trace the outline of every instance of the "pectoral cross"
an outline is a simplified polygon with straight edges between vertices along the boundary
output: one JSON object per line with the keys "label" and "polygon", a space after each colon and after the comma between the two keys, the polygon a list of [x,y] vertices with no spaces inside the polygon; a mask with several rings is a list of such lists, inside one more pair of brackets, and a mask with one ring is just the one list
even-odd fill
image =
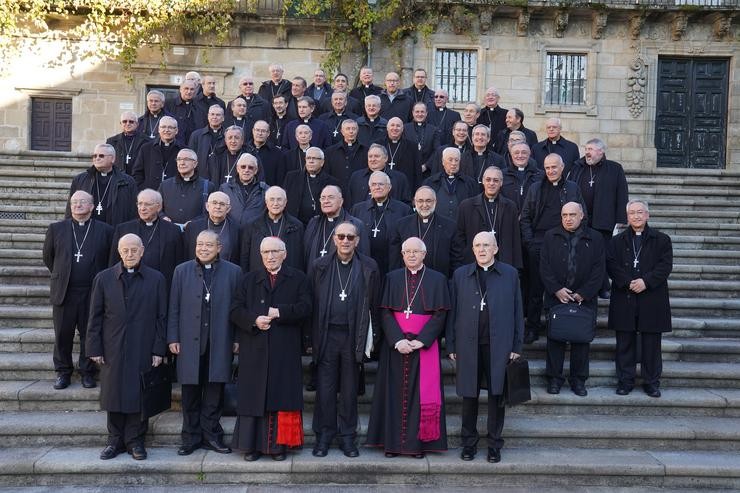
{"label": "pectoral cross", "polygon": [[373,238],[376,238],[379,231],[380,231],[378,227],[377,226],[374,228],[370,230],[373,232]]}
{"label": "pectoral cross", "polygon": [[84,256],[83,255],[80,250],[74,255],[76,258],[76,262],[78,263],[80,262],[80,258]]}
{"label": "pectoral cross", "polygon": [[422,147],[421,143],[418,143],[418,150],[421,151]]}
{"label": "pectoral cross", "polygon": [[232,177],[232,175],[230,175],[230,171],[228,174],[223,177],[226,179],[226,183],[230,183],[229,182]]}
{"label": "pectoral cross", "polygon": [[280,129],[278,129],[276,135],[276,140],[278,140],[279,142],[281,134]]}
{"label": "pectoral cross", "polygon": [[126,156],[126,164],[128,165],[130,161],[131,157],[128,153]]}
{"label": "pectoral cross", "polygon": [[593,187],[594,181],[594,180],[592,177],[589,182],[590,187]]}
{"label": "pectoral cross", "polygon": [[633,268],[637,268],[639,263],[639,259],[635,258],[633,261]]}
{"label": "pectoral cross", "polygon": [[347,297],[347,295],[344,289],[340,292],[339,297],[341,301],[345,301]]}
{"label": "pectoral cross", "polygon": [[97,214],[98,215],[100,215],[102,213],[103,209],[102,205],[102,201],[100,201],[97,206],[95,210],[96,210]]}
{"label": "pectoral cross", "polygon": [[319,252],[321,257],[323,257],[327,252],[328,251],[324,248],[320,251]]}
{"label": "pectoral cross", "polygon": [[166,174],[164,170],[162,172],[161,181],[165,181],[167,175]]}
{"label": "pectoral cross", "polygon": [[521,185],[520,188],[520,196],[523,195],[523,185]]}
{"label": "pectoral cross", "polygon": [[394,168],[395,164],[396,163],[392,161],[388,163],[388,166],[392,169]]}
{"label": "pectoral cross", "polygon": [[210,301],[210,293],[206,293],[205,298],[204,298],[207,303]]}
{"label": "pectoral cross", "polygon": [[405,318],[408,319],[410,318],[410,314],[412,313],[410,305],[408,305],[406,310],[403,311],[404,315],[405,313]]}
{"label": "pectoral cross", "polygon": [[338,131],[335,129],[333,132],[333,136],[336,137],[338,135]]}
{"label": "pectoral cross", "polygon": [[480,310],[481,312],[485,309],[484,308],[486,305],[485,299],[482,298],[480,302]]}

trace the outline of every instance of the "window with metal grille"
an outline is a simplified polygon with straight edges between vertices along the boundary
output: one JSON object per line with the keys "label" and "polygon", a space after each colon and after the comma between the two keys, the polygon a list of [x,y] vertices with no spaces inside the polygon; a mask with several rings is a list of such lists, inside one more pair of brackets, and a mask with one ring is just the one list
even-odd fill
{"label": "window with metal grille", "polygon": [[586,101],[586,54],[558,53],[548,52],[546,58],[545,89],[544,105],[584,105]]}
{"label": "window with metal grille", "polygon": [[477,74],[478,50],[437,49],[435,56],[435,87],[446,90],[449,94],[450,103],[477,101],[477,90],[476,86]]}

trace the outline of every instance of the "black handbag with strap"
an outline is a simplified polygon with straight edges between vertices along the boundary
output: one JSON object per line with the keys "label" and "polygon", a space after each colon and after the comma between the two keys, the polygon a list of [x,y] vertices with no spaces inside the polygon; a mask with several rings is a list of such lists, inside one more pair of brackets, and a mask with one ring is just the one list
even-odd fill
{"label": "black handbag with strap", "polygon": [[595,311],[588,306],[577,303],[567,303],[556,305],[550,308],[548,315],[548,338],[556,341],[576,343],[589,343],[594,339],[596,320]]}
{"label": "black handbag with strap", "polygon": [[141,417],[142,421],[154,416],[171,408],[172,380],[172,372],[170,366],[166,364],[160,364],[160,365],[141,372],[140,376],[141,386]]}
{"label": "black handbag with strap", "polygon": [[231,379],[224,385],[223,400],[222,416],[237,416],[237,399],[238,365],[238,361],[233,367]]}
{"label": "black handbag with strap", "polygon": [[509,406],[520,404],[531,400],[531,396],[530,377],[528,361],[521,357],[509,361],[506,366],[504,388],[503,403]]}

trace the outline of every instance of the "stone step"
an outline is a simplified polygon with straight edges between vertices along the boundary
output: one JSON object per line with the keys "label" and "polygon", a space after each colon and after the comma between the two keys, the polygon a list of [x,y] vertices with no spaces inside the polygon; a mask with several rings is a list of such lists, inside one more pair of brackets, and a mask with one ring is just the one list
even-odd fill
{"label": "stone step", "polygon": [[49,301],[50,289],[47,280],[43,285],[14,285],[4,284],[0,285],[0,304],[21,305],[21,306],[34,305],[48,305]]}
{"label": "stone step", "polygon": [[737,298],[740,291],[740,281],[732,280],[720,281],[722,280],[699,280],[677,279],[669,278],[668,284],[671,296],[676,297],[727,298]]}
{"label": "stone step", "polygon": [[674,250],[713,250],[717,249],[725,251],[736,251],[740,249],[740,236],[712,236],[690,235],[675,235],[671,237]]}
{"label": "stone step", "polygon": [[45,236],[45,233],[31,233],[23,231],[25,232],[0,232],[0,249],[19,249],[42,250]]}
{"label": "stone step", "polygon": [[670,277],[671,280],[731,280],[735,281],[740,279],[740,265],[712,265],[684,264],[674,263],[673,270]]}
{"label": "stone step", "polygon": [[0,200],[0,217],[5,217],[13,219],[21,219],[44,220],[51,222],[60,220],[64,218],[66,197],[57,204],[33,205],[11,203],[9,204]]}
{"label": "stone step", "polygon": [[657,186],[647,185],[629,185],[629,193],[631,198],[639,198],[647,200],[651,207],[654,200],[664,199],[708,200],[727,199],[737,196],[740,191],[740,187],[734,185],[724,186],[714,186],[692,187],[683,186],[669,187],[661,185]]}
{"label": "stone step", "polygon": [[6,267],[10,266],[17,267],[39,267],[44,265],[42,259],[42,250],[33,250],[13,248],[2,248],[0,251],[0,265]]}
{"label": "stone step", "polygon": [[40,191],[59,191],[68,193],[72,179],[79,173],[72,171],[61,171],[54,173],[37,172],[27,173],[11,170],[9,171],[4,171],[0,173],[0,189],[3,192],[19,192],[34,193]]}
{"label": "stone step", "polygon": [[714,249],[678,249],[674,248],[674,262],[682,264],[717,265],[732,265],[736,266],[740,264],[740,251],[736,250],[732,250],[726,251]]}
{"label": "stone step", "polygon": [[704,221],[708,224],[738,224],[740,221],[740,213],[733,210],[693,210],[689,211],[685,210],[670,210],[657,208],[652,210],[650,214],[653,221],[680,222],[684,220],[691,222]]}
{"label": "stone step", "polygon": [[710,236],[740,236],[740,224],[707,223],[691,222],[681,223],[683,222],[655,221],[650,221],[651,226],[671,236],[677,235]]}
{"label": "stone step", "polygon": [[39,266],[35,267],[29,266],[0,266],[0,282],[4,285],[30,285],[49,286],[49,272],[45,266]]}
{"label": "stone step", "polygon": [[73,155],[66,153],[62,154],[57,152],[33,151],[23,151],[20,155],[11,153],[0,155],[0,168],[4,170],[15,169],[42,170],[67,169],[73,169],[84,170],[90,166],[90,156],[81,154]]}
{"label": "stone step", "polygon": [[[515,414],[507,417],[503,435],[507,447],[576,447],[584,449],[609,447],[660,450],[708,450],[721,451],[740,450],[740,418],[703,418],[652,416],[631,417],[627,428],[620,416],[540,416]],[[5,447],[54,446],[93,446],[107,443],[106,413],[93,411],[68,412],[60,422],[58,412],[22,411],[4,413],[0,429],[0,436]],[[182,414],[177,411],[169,411],[150,419],[147,446],[168,446],[174,450],[181,442]],[[459,415],[447,416],[446,424],[449,446],[460,447],[461,421]],[[302,418],[306,445],[315,444],[315,435],[312,429],[312,413],[305,412]],[[236,417],[223,417],[221,421],[225,434],[225,443],[230,443]],[[359,415],[358,444],[365,443],[369,415]],[[479,429],[485,429],[485,417],[479,417]]]}
{"label": "stone step", "polygon": [[327,473],[331,471],[330,483],[350,487],[361,485],[392,485],[397,492],[427,484],[445,489],[489,485],[548,489],[554,486],[594,486],[610,487],[611,491],[627,486],[680,488],[689,484],[694,488],[732,488],[737,486],[740,470],[737,453],[712,451],[683,452],[653,450],[552,448],[524,447],[503,449],[501,464],[489,464],[482,453],[472,462],[460,461],[459,450],[428,454],[424,459],[386,458],[380,450],[363,449],[359,458],[345,458],[339,450],[332,449],[327,458],[315,458],[306,450],[289,453],[286,461],[276,462],[267,458],[251,463],[245,462],[239,453],[223,455],[201,449],[186,457],[178,457],[173,447],[151,447],[147,461],[133,461],[124,454],[113,460],[99,461],[99,447],[17,447],[0,450],[0,462],[7,465],[0,474],[0,481],[8,486],[83,485],[119,487],[123,485],[202,485],[214,484],[315,485],[327,483]]}
{"label": "stone step", "polygon": [[17,233],[21,232],[26,233],[45,234],[51,221],[40,219],[2,219],[0,222],[0,232],[5,233]]}
{"label": "stone step", "polygon": [[[672,317],[719,317],[740,318],[740,300],[736,299],[706,298],[693,297],[691,298],[683,298],[671,296],[670,300]],[[605,313],[605,307],[609,305],[609,300],[599,299],[600,311]]]}

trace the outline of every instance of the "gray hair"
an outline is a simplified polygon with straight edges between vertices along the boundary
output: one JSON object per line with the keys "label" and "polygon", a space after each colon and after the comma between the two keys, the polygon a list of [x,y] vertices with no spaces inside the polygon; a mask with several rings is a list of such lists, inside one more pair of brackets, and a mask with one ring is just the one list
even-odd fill
{"label": "gray hair", "polygon": [[593,145],[597,147],[602,151],[606,151],[607,147],[607,146],[604,141],[598,138],[594,138],[589,140],[586,142],[586,145]]}
{"label": "gray hair", "polygon": [[649,213],[649,205],[647,201],[642,199],[632,199],[634,200],[629,200],[626,205],[626,210],[628,211],[630,206],[634,204],[641,204],[645,207],[645,211]]}

